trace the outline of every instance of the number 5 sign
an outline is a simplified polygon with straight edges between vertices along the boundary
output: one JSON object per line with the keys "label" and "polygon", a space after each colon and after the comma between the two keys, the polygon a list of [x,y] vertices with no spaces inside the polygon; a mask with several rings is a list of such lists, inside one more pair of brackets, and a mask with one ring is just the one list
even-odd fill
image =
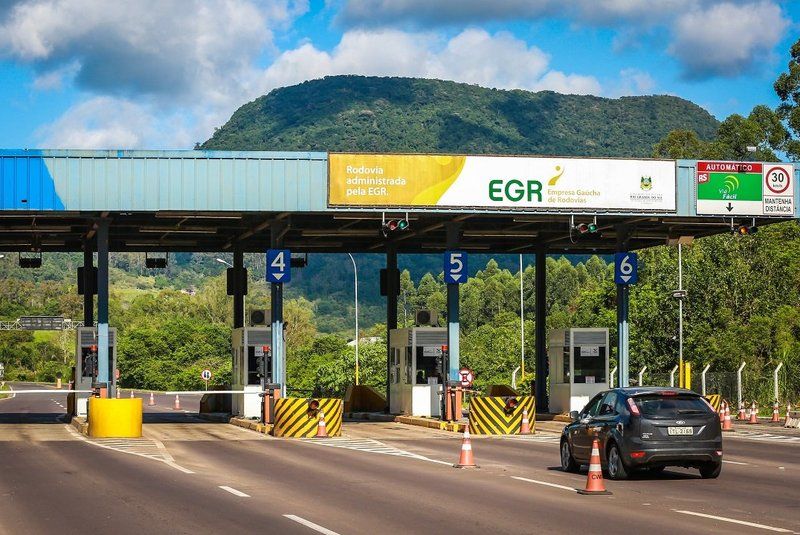
{"label": "number 5 sign", "polygon": [[266,281],[272,283],[285,283],[290,282],[291,278],[291,269],[290,271],[291,255],[290,250],[286,249],[268,249],[266,255]]}
{"label": "number 5 sign", "polygon": [[627,285],[638,283],[638,257],[636,253],[628,252],[615,253],[615,283]]}
{"label": "number 5 sign", "polygon": [[460,284],[466,282],[467,278],[467,253],[462,251],[446,251],[444,254],[444,281],[448,284]]}

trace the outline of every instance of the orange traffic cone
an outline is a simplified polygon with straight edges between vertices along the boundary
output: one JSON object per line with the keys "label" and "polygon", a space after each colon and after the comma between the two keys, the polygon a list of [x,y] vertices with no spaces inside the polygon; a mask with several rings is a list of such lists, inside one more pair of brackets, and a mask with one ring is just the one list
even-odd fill
{"label": "orange traffic cone", "polygon": [[730,407],[726,404],[725,410],[725,414],[722,429],[722,431],[734,431],[731,420],[730,413]]}
{"label": "orange traffic cone", "polygon": [[745,410],[743,402],[740,402],[739,407],[738,415],[737,416],[737,420],[745,420],[746,418]]}
{"label": "orange traffic cone", "polygon": [[599,440],[596,435],[593,441],[589,469],[587,476],[587,481],[585,489],[576,491],[580,494],[591,495],[609,495],[612,493],[605,489],[599,451]]}
{"label": "orange traffic cone", "polygon": [[179,395],[176,394],[174,404],[174,410],[179,410],[181,409],[180,404]]}
{"label": "orange traffic cone", "polygon": [[725,414],[725,408],[727,404],[727,402],[723,400],[720,406],[719,413],[720,424],[724,422]]}
{"label": "orange traffic cone", "polygon": [[130,397],[132,400],[135,396],[134,397],[134,392],[132,389],[130,392]]}
{"label": "orange traffic cone", "polygon": [[787,401],[786,415],[784,423],[784,426],[787,427],[789,426],[790,420],[791,404]]}
{"label": "orange traffic cone", "polygon": [[757,411],[757,406],[755,401],[753,401],[751,406],[750,415],[749,419],[748,424],[757,424],[758,422]]}
{"label": "orange traffic cone", "polygon": [[531,431],[528,418],[527,409],[523,406],[522,418],[520,430],[519,435],[526,435],[531,434]]}
{"label": "orange traffic cone", "polygon": [[156,404],[154,396],[154,395],[151,391],[148,405],[151,406],[155,406]]}
{"label": "orange traffic cone", "polygon": [[317,433],[316,432],[315,438],[328,438],[326,427],[324,412],[320,409],[319,413]]}
{"label": "orange traffic cone", "polygon": [[459,462],[453,466],[459,468],[475,468],[478,466],[475,464],[471,446],[469,430],[468,426],[465,426],[462,443]]}
{"label": "orange traffic cone", "polygon": [[779,409],[779,404],[777,400],[774,403],[772,417],[770,421],[776,423],[780,422]]}

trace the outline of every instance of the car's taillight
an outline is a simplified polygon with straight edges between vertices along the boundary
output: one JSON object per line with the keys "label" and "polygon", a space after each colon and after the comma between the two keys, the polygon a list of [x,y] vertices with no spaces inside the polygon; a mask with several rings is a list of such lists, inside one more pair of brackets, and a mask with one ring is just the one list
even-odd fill
{"label": "car's taillight", "polygon": [[677,394],[677,392],[673,391],[663,391],[658,393],[664,396],[676,396]]}
{"label": "car's taillight", "polygon": [[638,407],[633,399],[634,398],[628,398],[627,400],[631,413],[636,416],[640,416],[640,412]]}
{"label": "car's taillight", "polygon": [[718,456],[722,456],[723,455],[723,451],[721,450],[717,450],[716,453]]}
{"label": "car's taillight", "polygon": [[636,459],[640,459],[644,457],[645,456],[645,452],[643,451],[636,451],[630,453],[631,458]]}

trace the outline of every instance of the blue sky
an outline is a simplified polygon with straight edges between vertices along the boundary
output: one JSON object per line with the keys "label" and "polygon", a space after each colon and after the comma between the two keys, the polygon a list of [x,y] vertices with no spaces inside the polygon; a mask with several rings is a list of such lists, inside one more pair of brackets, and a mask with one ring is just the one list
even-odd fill
{"label": "blue sky", "polygon": [[791,44],[800,36],[800,2],[771,0],[153,0],[110,3],[105,0],[0,0],[0,96],[5,104],[0,112],[0,148],[187,148],[208,138],[239,106],[275,88],[333,74],[353,74],[442,78],[504,89],[551,90],[616,98],[623,95],[672,94],[694,101],[721,119],[732,113],[747,114],[755,104],[778,104],[771,83],[786,68]]}

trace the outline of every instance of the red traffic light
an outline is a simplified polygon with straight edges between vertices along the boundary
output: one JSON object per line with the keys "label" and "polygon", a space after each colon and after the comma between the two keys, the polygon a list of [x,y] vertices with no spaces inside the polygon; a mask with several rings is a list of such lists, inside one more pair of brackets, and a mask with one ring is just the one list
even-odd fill
{"label": "red traffic light", "polygon": [[737,228],[736,233],[739,235],[748,235],[755,234],[757,231],[757,227],[753,226],[741,225]]}
{"label": "red traffic light", "polygon": [[504,409],[504,411],[506,415],[510,415],[517,407],[519,403],[517,399],[512,397],[512,398],[507,399]]}
{"label": "red traffic light", "polygon": [[263,345],[262,348],[263,351],[266,352],[270,352],[271,350],[271,349],[270,345]]}
{"label": "red traffic light", "polygon": [[97,352],[98,348],[97,345],[91,345],[89,348],[91,352]]}
{"label": "red traffic light", "polygon": [[448,345],[442,345],[441,348],[442,352],[447,352],[448,350]]}

